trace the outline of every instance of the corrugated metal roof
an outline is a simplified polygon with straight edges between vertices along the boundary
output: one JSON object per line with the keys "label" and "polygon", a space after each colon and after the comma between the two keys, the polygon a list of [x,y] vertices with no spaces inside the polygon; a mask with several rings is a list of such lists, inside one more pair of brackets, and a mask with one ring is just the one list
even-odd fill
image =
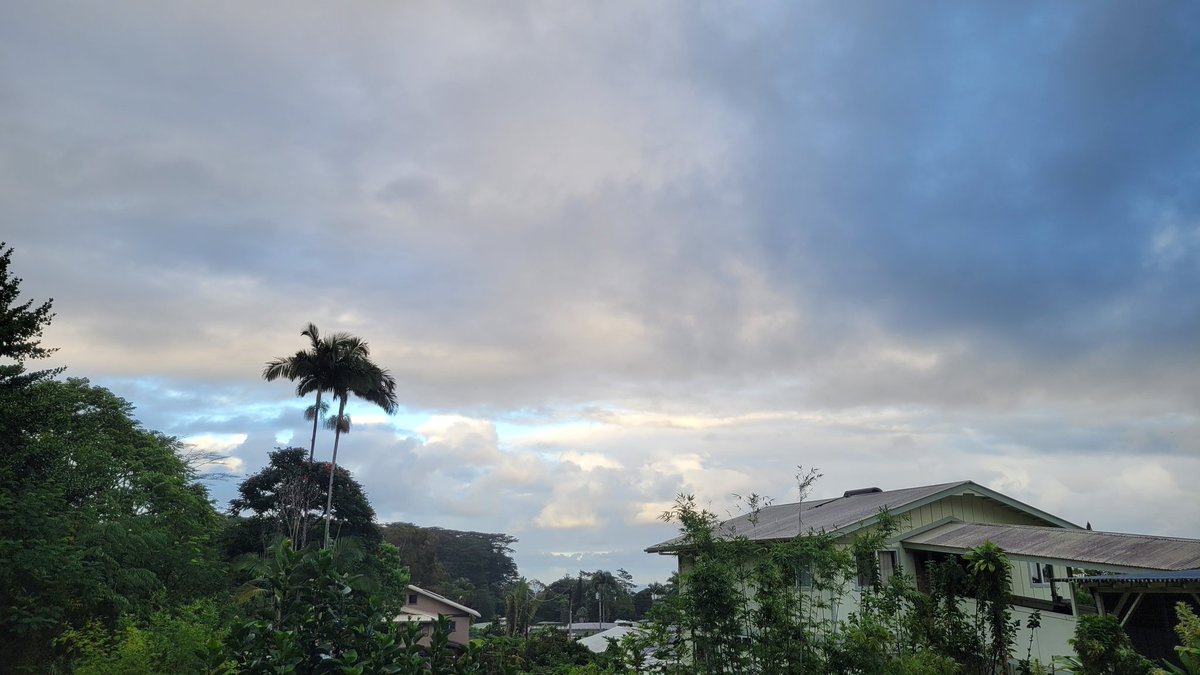
{"label": "corrugated metal roof", "polygon": [[1106,586],[1130,584],[1165,583],[1200,583],[1200,569],[1187,570],[1095,576],[1075,577],[1068,579],[1073,584],[1092,586]]}
{"label": "corrugated metal roof", "polygon": [[1051,559],[1089,564],[1164,570],[1187,570],[1200,567],[1200,540],[1035,526],[965,523],[948,523],[904,539],[903,543],[908,546],[963,550],[991,541],[1012,555]]}
{"label": "corrugated metal roof", "polygon": [[[954,482],[835,498],[776,505],[760,510],[757,514],[757,523],[751,523],[751,514],[745,514],[721,523],[721,532],[727,536],[740,535],[756,541],[789,539],[799,535],[801,520],[805,532],[833,532],[875,517],[883,506],[894,512],[900,511],[906,506],[951,489],[974,484],[969,481]],[[682,538],[676,538],[645,549],[649,552],[668,552],[677,548]]]}

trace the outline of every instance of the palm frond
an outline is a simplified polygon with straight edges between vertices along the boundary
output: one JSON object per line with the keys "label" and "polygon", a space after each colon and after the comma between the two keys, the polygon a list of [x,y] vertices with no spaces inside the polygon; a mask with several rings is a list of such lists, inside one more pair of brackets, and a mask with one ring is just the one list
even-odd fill
{"label": "palm frond", "polygon": [[325,427],[330,430],[339,431],[344,434],[349,433],[351,428],[351,417],[346,413],[341,415],[334,415],[327,418],[324,423]]}
{"label": "palm frond", "polygon": [[329,403],[326,401],[322,401],[319,406],[317,405],[312,405],[307,407],[304,412],[304,419],[310,421],[314,420],[319,415],[323,417],[329,410]]}
{"label": "palm frond", "polygon": [[311,322],[309,322],[305,328],[300,332],[301,336],[308,337],[314,349],[320,344],[320,332],[316,325]]}

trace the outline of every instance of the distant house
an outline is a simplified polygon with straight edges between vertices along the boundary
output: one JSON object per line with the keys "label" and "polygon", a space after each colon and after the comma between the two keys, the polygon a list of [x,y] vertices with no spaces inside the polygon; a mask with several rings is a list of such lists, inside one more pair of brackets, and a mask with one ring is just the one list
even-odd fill
{"label": "distant house", "polygon": [[601,622],[572,622],[566,625],[560,624],[556,624],[564,630],[566,630],[571,638],[576,639],[601,633],[616,627],[629,627],[633,625],[632,621],[618,620],[617,621]]}
{"label": "distant house", "polygon": [[[801,533],[824,532],[849,545],[854,534],[876,524],[881,507],[902,518],[902,527],[877,554],[883,581],[899,571],[913,576],[919,590],[928,590],[927,563],[963,554],[988,540],[1003,548],[1011,561],[1014,616],[1022,625],[1017,644],[1028,644],[1029,637],[1024,628],[1025,618],[1037,609],[1042,611],[1042,626],[1034,635],[1033,656],[1048,664],[1053,656],[1074,654],[1068,642],[1073,635],[1077,615],[1090,609],[1077,607],[1069,583],[1075,568],[1108,574],[1200,569],[1200,540],[1091,531],[968,480],[888,491],[873,487],[847,491],[842,497],[776,505],[723,522],[719,530],[766,543],[794,538]],[[647,548],[647,552],[677,556],[681,573],[690,567],[690,556],[678,538]],[[833,601],[830,618],[840,619],[857,609],[862,587],[856,589]]]}
{"label": "distant house", "polygon": [[[431,630],[432,625],[440,617],[447,617],[450,621],[450,643],[463,647],[469,643],[471,622],[481,616],[479,612],[434,593],[410,584],[407,588],[408,596],[400,615],[393,620],[399,622],[414,622],[422,625],[426,637]],[[427,644],[428,636],[422,640],[422,644]]]}
{"label": "distant house", "polygon": [[624,636],[638,629],[630,626],[614,626],[601,632],[594,633],[585,637],[580,638],[578,642],[594,653],[601,653],[606,651],[612,642],[619,642]]}

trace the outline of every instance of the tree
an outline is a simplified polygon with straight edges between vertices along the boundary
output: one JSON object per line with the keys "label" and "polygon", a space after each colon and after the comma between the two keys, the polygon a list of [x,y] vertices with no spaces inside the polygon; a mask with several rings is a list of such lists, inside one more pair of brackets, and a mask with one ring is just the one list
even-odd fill
{"label": "tree", "polygon": [[992,672],[1008,661],[1015,636],[1015,628],[1010,619],[1011,590],[1010,563],[1002,549],[990,540],[967,551],[963,557],[967,561],[974,587],[976,600],[977,631],[982,641],[984,632],[988,634],[986,672]]}
{"label": "tree", "polygon": [[635,613],[631,591],[632,587],[632,577],[623,570],[618,570],[617,575],[603,569],[582,575],[588,580],[588,591],[582,602],[591,617],[591,608],[595,608],[596,621],[612,621],[618,619],[635,619]]}
{"label": "tree", "polygon": [[320,417],[329,407],[322,402],[323,393],[330,390],[333,373],[333,356],[330,350],[333,343],[329,340],[321,340],[319,329],[313,323],[309,323],[301,332],[301,336],[310,338],[310,347],[309,351],[298,351],[293,356],[275,358],[268,362],[262,373],[264,380],[271,381],[282,378],[297,382],[296,395],[302,398],[315,393],[317,402],[306,410],[305,418],[313,422],[308,461],[312,462],[314,458],[316,434]]}
{"label": "tree", "polygon": [[653,582],[633,595],[633,604],[636,615],[635,619],[642,620],[650,610],[654,603],[667,595],[670,589],[664,584],[657,582]]}
{"label": "tree", "polygon": [[[409,569],[414,584],[431,590],[440,589],[449,578],[445,567],[438,561],[435,538],[428,528],[422,528],[410,523],[388,523],[379,527],[383,539],[397,548],[402,561]],[[457,601],[459,599],[446,594],[443,589],[436,592]]]}
{"label": "tree", "polygon": [[[261,375],[267,382],[283,378],[297,382],[296,395],[301,398],[316,393],[316,403],[305,410],[305,419],[313,422],[308,459],[310,467],[314,459],[317,430],[321,418],[328,408],[328,404],[322,401],[323,392],[329,391],[333,373],[333,359],[330,349],[332,342],[321,339],[319,330],[313,323],[309,323],[300,335],[310,339],[309,351],[297,351],[292,357],[279,357],[268,362]],[[307,541],[306,514],[303,514],[292,535],[302,549]],[[306,473],[302,489],[307,491],[308,477]]]}
{"label": "tree", "polygon": [[487,620],[503,611],[503,595],[518,578],[517,567],[512,558],[512,545],[518,540],[508,534],[461,531],[432,527],[421,527],[408,523],[388,523],[380,528],[385,539],[399,548],[402,561],[410,567],[414,583],[474,608]]}
{"label": "tree", "polygon": [[50,380],[23,385],[18,392],[0,387],[0,427],[5,430],[0,460],[0,546],[0,648],[8,666],[27,664],[39,671],[54,659],[53,639],[65,629],[97,621],[109,630],[124,617],[144,617],[166,598],[177,604],[208,595],[224,588],[224,572],[212,543],[221,524],[204,487],[194,482],[179,455],[179,440],[143,428],[132,416],[132,405],[81,378],[63,382]]}
{"label": "tree", "polygon": [[[370,360],[368,344],[359,338],[345,333],[337,333],[329,338],[329,351],[332,361],[332,369],[328,387],[338,402],[338,414],[331,420],[335,431],[334,445],[330,465],[335,470],[341,433],[348,433],[350,429],[350,418],[345,413],[345,407],[351,394],[378,406],[389,414],[394,414],[398,407],[395,391],[396,382],[389,373]],[[335,471],[331,469],[329,476],[325,517],[325,547],[330,544],[330,527]]]}
{"label": "tree", "polygon": [[[312,419],[313,426],[308,463],[313,463],[317,428],[321,415],[326,409],[321,398],[325,392],[331,393],[339,403],[338,414],[329,420],[329,425],[335,432],[333,452],[330,465],[335,468],[341,434],[350,432],[351,420],[344,410],[351,394],[376,405],[393,415],[397,408],[394,377],[371,361],[367,343],[356,336],[341,332],[322,337],[318,328],[311,322],[300,334],[310,339],[310,350],[300,351],[290,357],[279,357],[268,362],[262,373],[265,380],[272,381],[281,377],[297,382],[296,393],[299,398],[316,393],[316,403],[306,411],[306,419]],[[324,544],[329,546],[331,513],[335,471],[331,471],[329,475],[325,516]]]}
{"label": "tree", "polygon": [[529,630],[541,600],[540,594],[523,576],[515,583],[510,591],[505,594],[505,605],[506,631],[509,636],[529,637]]}
{"label": "tree", "polygon": [[546,588],[543,601],[539,607],[534,620],[538,622],[544,621],[566,623],[573,619],[573,615],[578,608],[578,604],[576,596],[576,577],[568,575],[564,576],[550,583]]}
{"label": "tree", "polygon": [[[323,483],[318,479],[329,470],[329,464],[321,462],[311,464],[306,461],[304,448],[275,449],[270,453],[268,465],[239,484],[238,497],[230,501],[230,513],[237,517],[249,511],[250,517],[236,525],[230,553],[259,552],[281,536],[292,537],[299,523],[316,523],[315,517],[326,501]],[[370,548],[381,539],[374,522],[375,514],[362,487],[346,469],[338,467],[337,471],[341,488],[332,504],[331,512],[337,521],[339,534],[359,539]]]}
{"label": "tree", "polygon": [[[379,577],[363,571],[364,555],[361,548],[340,539],[335,546],[297,551],[285,537],[274,544],[264,556],[243,556],[237,565],[252,576],[239,595],[252,618],[234,624],[227,648],[238,672],[255,673],[405,673],[424,673],[419,626],[392,621],[394,609],[378,595]],[[435,628],[430,658],[442,662],[448,623],[443,622]],[[392,569],[391,574],[406,583],[403,569]]]}
{"label": "tree", "polygon": [[0,357],[14,360],[14,364],[0,364],[0,386],[11,387],[30,383],[52,377],[62,371],[62,368],[44,370],[26,373],[23,365],[26,360],[46,358],[56,350],[42,347],[40,343],[41,334],[55,314],[51,313],[52,298],[34,308],[32,299],[17,305],[22,279],[10,275],[9,268],[13,250],[0,241]]}
{"label": "tree", "polygon": [[1077,671],[1091,675],[1147,675],[1153,670],[1153,664],[1135,651],[1128,635],[1113,615],[1086,615],[1078,618],[1075,631],[1075,637],[1069,641],[1078,655],[1081,669]]}

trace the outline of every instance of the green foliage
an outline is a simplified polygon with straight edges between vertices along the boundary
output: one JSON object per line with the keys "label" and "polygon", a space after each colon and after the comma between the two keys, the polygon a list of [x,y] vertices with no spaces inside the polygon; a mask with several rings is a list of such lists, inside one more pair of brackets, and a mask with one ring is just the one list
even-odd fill
{"label": "green foliage", "polygon": [[522,577],[514,584],[512,588],[505,596],[506,634],[511,637],[516,636],[528,637],[533,617],[540,602],[538,595],[530,586],[526,579]]}
{"label": "green foliage", "polygon": [[645,618],[656,600],[666,596],[670,590],[666,585],[655,582],[650,584],[633,595],[632,600],[634,612],[634,619],[639,620]]}
{"label": "green foliage", "polygon": [[[318,517],[326,502],[327,478],[330,468],[327,462],[306,462],[304,449],[295,447],[271,451],[267,466],[244,480],[238,487],[239,496],[230,502],[230,513],[236,517],[248,512],[250,517],[231,523],[237,532],[230,533],[226,538],[228,554],[258,553],[283,536],[296,537],[301,523],[307,523],[311,535],[321,529]],[[370,547],[381,540],[379,531],[374,522],[375,514],[360,483],[344,468],[338,466],[336,470],[339,489],[333,502],[334,531],[338,536],[355,538]]]}
{"label": "green foliage", "polygon": [[982,637],[987,633],[983,673],[992,673],[1005,664],[1010,656],[1017,627],[1011,618],[1011,576],[1009,560],[1001,548],[992,542],[986,541],[979,546],[969,550],[964,556],[970,570],[976,608],[976,632]]}
{"label": "green foliage", "polygon": [[212,600],[202,600],[172,609],[155,611],[145,621],[138,623],[126,618],[116,632],[111,632],[94,620],[80,629],[68,629],[55,642],[72,654],[71,667],[76,675],[177,673],[224,673],[231,665],[220,658],[212,660],[213,645],[223,641],[227,632],[228,611]]}
{"label": "green foliage", "polygon": [[[884,580],[878,559],[901,526],[899,519],[882,509],[871,526],[858,532],[849,543],[812,530],[786,541],[752,542],[738,532],[723,529],[715,515],[697,506],[694,497],[682,495],[664,519],[680,523],[681,536],[676,540],[680,558],[679,594],[653,606],[649,628],[630,640],[652,654],[666,673],[972,673],[990,675],[1005,668],[1017,628],[1010,615],[1010,565],[1002,550],[988,542],[961,559],[949,556],[929,566],[930,594],[918,592],[913,579],[894,570]],[[850,594],[849,583],[857,578],[858,608],[842,619],[833,600]],[[797,477],[804,492],[818,474],[812,471]],[[770,501],[754,496],[749,501],[754,509]],[[752,510],[749,521],[756,524],[756,513]]]}
{"label": "green foliage", "polygon": [[304,672],[340,672],[333,668],[379,666],[390,664],[415,648],[415,638],[406,643],[399,639],[395,626],[383,612],[377,597],[373,597],[367,592],[376,588],[369,577],[352,571],[362,559],[361,549],[342,543],[335,547],[295,551],[289,540],[283,539],[273,546],[264,557],[244,557],[238,565],[255,575],[240,595],[249,605],[251,618],[234,623],[230,641],[230,656],[239,672],[257,673]]}
{"label": "green foliage", "polygon": [[16,362],[9,364],[0,363],[0,387],[10,388],[19,387],[49,378],[62,371],[62,368],[32,372],[25,372],[24,361],[46,358],[56,350],[42,347],[40,343],[41,334],[53,317],[51,299],[34,308],[32,299],[19,304],[21,278],[11,276],[9,269],[13,250],[0,241],[0,357]]}
{"label": "green foliage", "polygon": [[665,596],[669,590],[662,584],[655,584],[634,594],[633,577],[626,570],[618,569],[615,573],[606,570],[580,571],[577,576],[566,575],[551,583],[540,596],[541,602],[535,615],[535,621],[552,621],[564,623],[571,621],[598,621],[635,620],[643,618],[656,599]]}
{"label": "green foliage", "polygon": [[381,542],[373,555],[367,558],[367,574],[376,579],[378,585],[377,596],[381,611],[386,615],[391,616],[397,615],[407,602],[408,588],[411,579],[408,568],[403,565],[397,548],[386,542]]}
{"label": "green foliage", "polygon": [[242,594],[251,612],[248,619],[235,621],[227,641],[227,656],[237,673],[392,673],[418,675],[485,673],[556,673],[573,664],[587,664],[591,653],[557,631],[533,633],[528,640],[494,636],[472,642],[461,655],[456,655],[449,644],[449,620],[444,617],[428,629],[417,623],[394,621],[379,599],[378,591],[365,576],[353,572],[362,554],[349,545],[296,551],[285,538],[273,546],[266,557],[246,557],[241,564],[256,574]]}
{"label": "green foliage", "polygon": [[1200,619],[1186,602],[1178,602],[1175,609],[1178,622],[1175,629],[1181,644],[1174,648],[1183,667],[1181,668],[1172,664],[1167,664],[1173,673],[1191,675],[1200,675]]}
{"label": "green foliage", "polygon": [[585,647],[569,637],[561,630],[544,628],[531,631],[527,638],[498,635],[489,635],[473,641],[468,651],[458,663],[460,669],[467,667],[476,668],[476,672],[500,675],[505,674],[561,675],[568,673],[605,673],[614,671],[601,668],[595,656]]}
{"label": "green foliage", "polygon": [[397,548],[404,564],[409,568],[413,583],[424,588],[435,590],[449,578],[446,569],[438,560],[438,540],[430,528],[425,528],[409,523],[398,522],[380,525],[379,529],[383,540]]}
{"label": "green foliage", "polygon": [[[686,658],[700,672],[746,672],[748,656],[745,652],[740,620],[747,607],[741,585],[741,564],[747,560],[748,548],[744,538],[724,541],[717,537],[719,521],[715,514],[698,507],[693,495],[680,495],[672,510],[664,515],[664,520],[679,521],[682,535],[680,543],[688,562],[681,575],[682,592],[670,618],[686,634],[691,651]],[[674,655],[673,661],[682,661],[684,654]]]}
{"label": "green foliage", "polygon": [[510,546],[518,540],[508,534],[451,530],[437,527],[421,527],[408,523],[388,523],[379,528],[384,539],[398,548],[403,562],[411,571],[413,583],[476,609],[485,621],[503,613],[503,596],[519,577]]}
{"label": "green foliage", "polygon": [[179,441],[142,428],[132,417],[132,406],[108,391],[78,378],[64,382],[45,381],[0,391],[0,427],[14,433],[3,437],[4,452],[0,453],[0,522],[7,523],[0,535],[0,604],[0,649],[18,666],[44,663],[60,655],[51,647],[53,637],[68,628],[81,628],[92,620],[115,629],[123,616],[144,617],[159,607],[161,597],[182,603],[221,591],[225,585],[225,573],[213,542],[222,522],[208,501],[206,489],[192,481],[189,470],[179,456]]}
{"label": "green foliage", "polygon": [[[388,372],[371,361],[368,344],[358,337],[343,333],[337,333],[323,339],[330,361],[329,379],[323,383],[338,402],[338,411],[334,418],[334,442],[330,465],[335,468],[341,435],[350,431],[350,421],[345,412],[345,407],[351,395],[379,406],[388,414],[394,414],[398,407],[395,390],[396,384],[394,379]],[[332,499],[335,493],[335,471],[329,471],[324,530],[324,545],[329,547],[331,540]]]}
{"label": "green foliage", "polygon": [[1086,615],[1078,618],[1074,638],[1070,641],[1078,657],[1077,667],[1072,672],[1088,675],[1143,675],[1152,672],[1153,664],[1134,651],[1128,636],[1113,615]]}
{"label": "green foliage", "polygon": [[927,571],[930,585],[929,594],[913,593],[907,597],[911,608],[904,620],[908,632],[915,643],[927,647],[936,653],[945,655],[973,670],[978,670],[984,649],[983,642],[964,610],[964,599],[970,595],[970,578],[965,568],[952,558],[941,561],[933,561],[928,564]]}
{"label": "green foliage", "polygon": [[532,632],[525,644],[524,653],[526,666],[532,673],[547,672],[561,672],[564,666],[583,666],[592,662],[594,656],[586,647],[572,639],[565,632],[555,629],[540,629]]}
{"label": "green foliage", "polygon": [[[361,338],[342,332],[322,336],[316,326],[310,322],[300,335],[310,339],[309,351],[299,351],[293,356],[276,358],[266,364],[261,375],[269,381],[282,378],[297,382],[296,395],[302,397],[315,393],[317,400],[306,417],[314,422],[308,462],[313,463],[317,428],[323,410],[322,395],[329,392],[338,402],[338,413],[329,420],[329,427],[335,431],[333,450],[330,464],[336,468],[340,437],[351,430],[350,418],[345,412],[345,407],[351,395],[377,405],[390,415],[398,408],[395,392],[395,379],[371,360],[369,346]],[[331,539],[332,502],[338,473],[326,470],[327,486],[324,531],[324,545],[329,547]],[[307,509],[300,512],[297,525],[302,548],[306,540]]]}

